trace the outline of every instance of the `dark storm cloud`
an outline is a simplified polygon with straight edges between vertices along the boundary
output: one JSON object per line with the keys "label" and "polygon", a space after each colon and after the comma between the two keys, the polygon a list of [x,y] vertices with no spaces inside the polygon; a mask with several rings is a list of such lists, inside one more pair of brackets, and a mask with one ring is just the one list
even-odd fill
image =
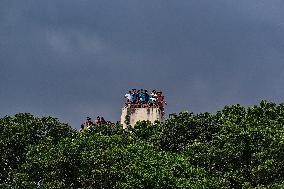
{"label": "dark storm cloud", "polygon": [[284,24],[284,3],[280,0],[267,1],[263,0],[241,1],[216,0],[192,1],[174,1],[158,0],[154,1],[122,0],[72,1],[68,0],[56,1],[40,1],[36,0],[18,1],[2,0],[0,8],[0,97],[1,101],[0,114],[4,115],[19,112],[30,112],[37,115],[52,115],[69,122],[77,128],[86,115],[94,116],[99,114],[112,120],[118,120],[123,102],[121,96],[131,87],[163,89],[169,102],[167,112],[177,112],[188,109],[195,111],[215,111],[227,104],[240,103],[246,105],[257,104],[261,98],[281,102],[283,98],[282,81],[284,77],[284,40],[283,36]]}

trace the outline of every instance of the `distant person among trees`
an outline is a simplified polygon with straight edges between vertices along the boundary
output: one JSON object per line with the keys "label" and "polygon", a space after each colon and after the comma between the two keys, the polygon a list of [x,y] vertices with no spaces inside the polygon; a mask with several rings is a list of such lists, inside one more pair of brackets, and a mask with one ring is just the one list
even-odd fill
{"label": "distant person among trees", "polygon": [[84,129],[84,124],[81,124],[80,131],[83,131]]}
{"label": "distant person among trees", "polygon": [[104,118],[104,117],[97,116],[96,120],[95,121],[94,123],[90,117],[86,117],[86,121],[81,125],[80,130],[81,131],[82,131],[86,128],[89,128],[95,125],[98,126],[103,124],[112,125],[110,126],[115,126],[115,124],[110,121],[106,121]]}
{"label": "distant person among trees", "polygon": [[90,117],[86,117],[86,120],[83,125],[83,128],[88,128],[94,125],[94,124],[91,119]]}
{"label": "distant person among trees", "polygon": [[101,124],[106,124],[107,123],[104,118],[105,117],[101,117],[100,120]]}
{"label": "distant person among trees", "polygon": [[101,123],[101,119],[100,116],[97,116],[96,121],[95,119],[95,124],[98,125],[102,124]]}

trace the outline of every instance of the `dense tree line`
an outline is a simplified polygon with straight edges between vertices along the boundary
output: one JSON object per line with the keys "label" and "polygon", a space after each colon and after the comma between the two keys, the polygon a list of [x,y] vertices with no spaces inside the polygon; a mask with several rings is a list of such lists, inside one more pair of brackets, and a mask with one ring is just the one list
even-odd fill
{"label": "dense tree line", "polygon": [[27,113],[21,113],[11,116],[0,118],[0,188],[151,188],[284,188],[284,105],[262,101],[260,105],[246,108],[239,105],[228,106],[214,114],[206,113],[195,114],[186,112],[174,114],[163,123],[157,122],[153,124],[146,122],[137,122],[136,127],[123,130],[121,125],[112,126],[104,125],[87,129],[79,132],[68,125],[60,122],[55,118],[49,117],[38,118]]}

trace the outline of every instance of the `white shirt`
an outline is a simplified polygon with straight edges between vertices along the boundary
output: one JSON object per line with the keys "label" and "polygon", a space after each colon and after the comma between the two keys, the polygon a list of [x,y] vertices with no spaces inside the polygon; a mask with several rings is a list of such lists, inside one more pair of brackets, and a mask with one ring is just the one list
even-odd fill
{"label": "white shirt", "polygon": [[132,100],[131,95],[132,94],[127,93],[127,95],[126,93],[124,97],[131,101]]}
{"label": "white shirt", "polygon": [[155,93],[151,93],[153,103],[154,102],[157,100],[157,94]]}

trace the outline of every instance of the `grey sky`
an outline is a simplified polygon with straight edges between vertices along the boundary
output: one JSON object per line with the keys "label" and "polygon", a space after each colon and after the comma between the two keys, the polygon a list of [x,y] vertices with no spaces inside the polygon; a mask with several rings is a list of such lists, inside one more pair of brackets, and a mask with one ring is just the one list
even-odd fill
{"label": "grey sky", "polygon": [[283,102],[284,90],[284,0],[143,0],[21,0],[0,0],[0,116],[12,115],[18,112],[29,112],[38,116],[49,115],[57,117],[64,122],[68,122],[77,129],[86,116],[101,115],[112,121],[119,120],[120,110],[123,105],[122,95],[130,88],[160,89],[164,91],[168,104],[167,113],[189,110],[196,112],[213,112],[219,110],[225,105],[239,103],[245,105],[257,104],[264,98],[278,103]]}

